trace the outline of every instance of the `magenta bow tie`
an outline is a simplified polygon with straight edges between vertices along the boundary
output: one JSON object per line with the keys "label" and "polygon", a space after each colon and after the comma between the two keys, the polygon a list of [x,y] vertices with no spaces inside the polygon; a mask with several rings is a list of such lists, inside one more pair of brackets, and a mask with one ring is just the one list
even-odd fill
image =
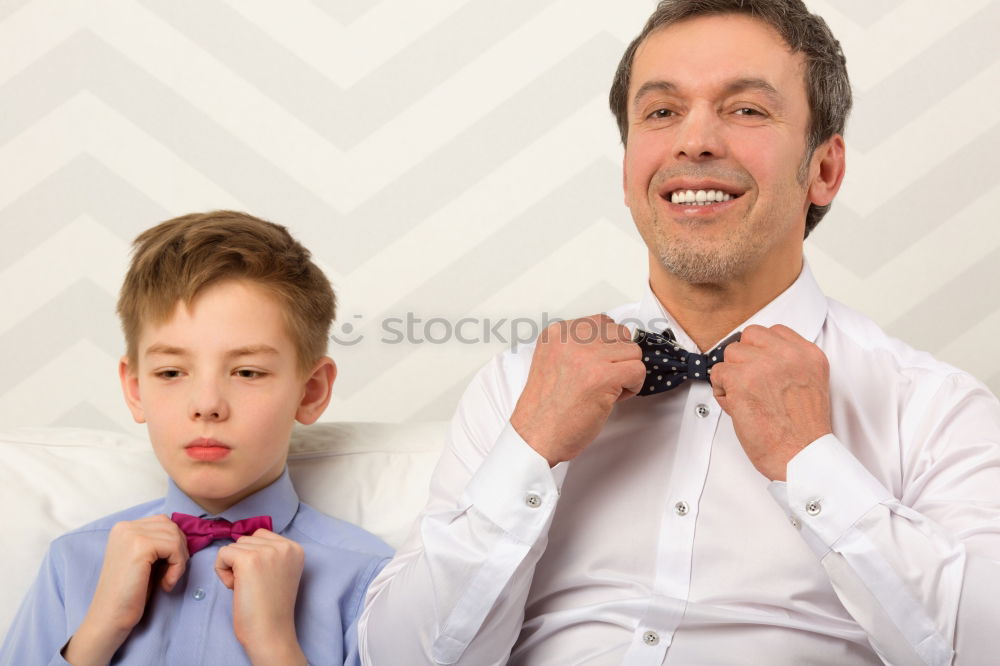
{"label": "magenta bow tie", "polygon": [[270,516],[257,516],[237,521],[233,523],[223,519],[205,519],[190,515],[176,512],[171,515],[171,520],[177,524],[184,533],[187,541],[189,556],[202,549],[217,540],[230,539],[234,541],[243,536],[251,535],[258,529],[262,528],[272,530],[272,521]]}

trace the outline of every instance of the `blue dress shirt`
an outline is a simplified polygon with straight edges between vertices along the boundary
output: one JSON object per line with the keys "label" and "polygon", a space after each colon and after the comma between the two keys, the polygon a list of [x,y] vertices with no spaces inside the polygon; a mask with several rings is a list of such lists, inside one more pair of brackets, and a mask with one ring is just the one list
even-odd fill
{"label": "blue dress shirt", "polygon": [[[302,545],[306,557],[296,604],[296,631],[301,648],[312,665],[359,664],[356,624],[369,583],[390,558],[393,550],[377,537],[354,525],[323,514],[300,502],[286,470],[278,480],[217,516],[210,515],[170,481],[166,497],[113,514],[57,538],[50,546],[37,579],[22,604],[0,651],[0,666],[26,666],[66,663],[59,653],[83,620],[98,582],[109,530],[117,522],[176,512],[235,521],[257,515],[271,515],[274,532]],[[232,591],[226,588],[213,570],[218,549],[231,542],[219,540],[191,556],[184,574],[170,594],[157,586],[144,615],[110,663],[117,664],[222,665],[250,663],[233,630]]]}

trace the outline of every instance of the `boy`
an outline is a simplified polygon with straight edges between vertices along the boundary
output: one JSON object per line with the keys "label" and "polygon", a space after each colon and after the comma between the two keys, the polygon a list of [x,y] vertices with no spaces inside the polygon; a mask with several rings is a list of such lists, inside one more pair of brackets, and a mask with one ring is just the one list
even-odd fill
{"label": "boy", "polygon": [[0,651],[0,664],[282,664],[358,664],[356,622],[367,586],[391,555],[389,547],[370,533],[301,505],[288,477],[286,461],[293,422],[313,423],[329,404],[336,368],[324,353],[336,302],[329,282],[285,228],[239,213],[220,211],[171,219],[141,234],[117,304],[128,348],[118,368],[125,399],[136,422],[146,422],[154,452],[171,479],[166,497],[112,515],[55,539]]}

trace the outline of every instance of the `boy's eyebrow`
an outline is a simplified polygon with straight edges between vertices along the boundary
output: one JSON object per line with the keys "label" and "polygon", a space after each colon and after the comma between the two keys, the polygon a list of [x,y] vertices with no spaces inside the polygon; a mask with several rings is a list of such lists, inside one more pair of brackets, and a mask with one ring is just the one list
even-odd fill
{"label": "boy's eyebrow", "polygon": [[[238,357],[259,354],[279,354],[278,350],[266,344],[260,344],[256,345],[250,345],[234,349],[227,352],[227,357]],[[156,343],[147,348],[145,353],[147,356],[156,354],[163,355],[185,356],[189,353],[182,348],[160,343]]]}
{"label": "boy's eyebrow", "polygon": [[170,355],[181,356],[186,355],[186,351],[184,349],[160,343],[156,343],[147,348],[145,352],[145,356],[156,355]]}
{"label": "boy's eyebrow", "polygon": [[260,344],[258,345],[252,345],[235,349],[228,352],[227,356],[235,357],[259,354],[271,354],[275,355],[279,354],[279,351],[273,347],[265,344]]}
{"label": "boy's eyebrow", "polygon": [[[782,96],[774,86],[764,79],[751,77],[734,80],[726,84],[723,90],[723,95],[727,96],[746,91],[754,91],[762,93],[770,99],[773,103],[778,104],[782,101]],[[635,95],[633,105],[637,107],[644,96],[652,92],[659,92],[672,94],[678,91],[677,85],[669,81],[661,80],[653,80],[645,83],[638,89]]]}

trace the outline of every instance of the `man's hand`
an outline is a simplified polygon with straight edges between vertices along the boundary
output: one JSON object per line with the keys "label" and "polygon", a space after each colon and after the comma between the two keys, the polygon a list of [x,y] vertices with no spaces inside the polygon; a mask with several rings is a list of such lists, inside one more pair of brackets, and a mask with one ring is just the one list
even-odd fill
{"label": "man's hand", "polygon": [[303,549],[299,544],[265,529],[258,529],[252,535],[242,537],[235,542],[220,549],[216,560],[215,571],[225,586],[233,590],[233,613],[234,633],[254,665],[277,664],[283,665],[306,664],[306,659],[298,643],[295,628],[295,603],[304,563]]}
{"label": "man's hand", "polygon": [[758,471],[771,480],[785,480],[787,463],[794,455],[818,438],[832,432],[829,386],[829,366],[825,353],[786,326],[777,325],[770,328],[749,325],[742,333],[741,340],[726,347],[723,362],[712,367],[711,376],[714,394],[721,407],[732,418],[735,431],[748,457]]}
{"label": "man's hand", "polygon": [[594,440],[606,422],[615,403],[639,392],[646,377],[640,347],[632,341],[628,329],[615,323],[610,317],[602,314],[579,319],[555,323],[546,328],[537,340],[527,381],[509,421],[521,437],[553,465],[574,458]]}
{"label": "man's hand", "polygon": [[156,515],[142,519],[116,523],[110,531],[100,577],[91,603],[84,619],[64,650],[64,659],[75,666],[87,664],[107,664],[141,618],[153,585],[157,582],[152,575],[156,563],[162,559],[167,565],[159,584],[166,591],[171,591],[184,572],[189,557],[185,537],[177,525],[164,515]]}

